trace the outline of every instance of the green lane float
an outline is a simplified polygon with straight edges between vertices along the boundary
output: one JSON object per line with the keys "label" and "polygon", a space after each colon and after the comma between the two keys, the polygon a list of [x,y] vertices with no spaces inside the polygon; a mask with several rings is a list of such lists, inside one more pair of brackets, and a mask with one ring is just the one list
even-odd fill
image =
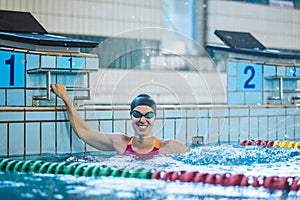
{"label": "green lane float", "polygon": [[[36,160],[38,161],[30,160],[17,160],[6,158],[0,158],[0,167],[1,171],[7,173],[12,172],[35,173],[56,174],[77,175],[75,176],[98,177],[104,176],[117,177],[130,178],[151,179],[155,179],[167,181],[173,181],[188,182],[210,184],[226,186],[244,186],[263,187],[267,189],[273,190],[300,191],[300,177],[285,177],[271,176],[267,177],[263,176],[256,177],[252,176],[247,176],[243,174],[238,174],[224,173],[220,174],[212,173],[212,174],[195,171],[155,171],[141,167],[132,169],[125,168],[111,167],[104,165],[81,163],[74,163],[65,161],[60,163],[56,162],[51,162]],[[282,144],[282,141],[275,143],[278,144]],[[288,146],[290,144],[284,143]],[[297,144],[296,142],[294,148]]]}
{"label": "green lane float", "polygon": [[60,163],[58,162],[52,162],[44,161],[36,160],[38,161],[30,160],[15,160],[8,158],[0,158],[0,171],[5,172],[16,172],[33,173],[56,174],[61,174],[81,176],[87,176],[87,177],[91,176],[95,177],[104,176],[118,177],[141,178],[151,178],[151,170],[146,169],[142,168],[132,169],[120,168],[114,167],[110,167],[103,165],[90,164],[82,163],[74,163],[65,161]]}
{"label": "green lane float", "polygon": [[251,140],[242,140],[240,143],[241,146],[262,146],[270,148],[272,147],[279,148],[287,148],[300,149],[300,142],[286,140],[284,141],[278,140],[274,141],[260,140],[255,140],[249,139]]}

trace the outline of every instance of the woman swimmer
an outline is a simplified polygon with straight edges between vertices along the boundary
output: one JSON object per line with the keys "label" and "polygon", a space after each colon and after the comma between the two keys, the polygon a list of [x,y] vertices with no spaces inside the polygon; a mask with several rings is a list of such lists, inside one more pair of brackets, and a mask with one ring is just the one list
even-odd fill
{"label": "woman swimmer", "polygon": [[158,154],[176,154],[188,152],[190,150],[184,145],[174,140],[160,140],[152,135],[152,129],[154,124],[156,112],[156,103],[150,96],[145,94],[137,96],[131,103],[131,109],[130,113],[132,121],[132,126],[134,130],[134,137],[129,137],[124,134],[108,133],[103,133],[90,129],[86,122],[81,117],[74,107],[66,91],[66,87],[61,84],[52,84],[51,86],[54,93],[63,100],[66,106],[69,119],[71,125],[78,137],[91,146],[97,149],[105,151],[115,151],[119,154],[151,155]]}

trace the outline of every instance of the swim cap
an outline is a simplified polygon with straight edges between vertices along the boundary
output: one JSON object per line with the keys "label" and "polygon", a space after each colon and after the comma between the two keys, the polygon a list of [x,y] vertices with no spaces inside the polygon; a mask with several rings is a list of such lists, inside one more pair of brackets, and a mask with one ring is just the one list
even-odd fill
{"label": "swim cap", "polygon": [[143,105],[151,107],[154,111],[156,114],[156,103],[152,97],[150,95],[146,94],[141,94],[139,95],[132,100],[131,105],[131,110],[132,112],[134,108],[140,105]]}

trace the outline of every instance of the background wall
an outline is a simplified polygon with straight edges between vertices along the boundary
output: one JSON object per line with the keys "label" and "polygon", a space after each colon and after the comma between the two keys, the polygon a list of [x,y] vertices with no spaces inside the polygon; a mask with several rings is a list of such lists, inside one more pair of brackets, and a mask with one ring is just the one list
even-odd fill
{"label": "background wall", "polygon": [[211,0],[207,2],[207,42],[218,43],[222,42],[212,33],[217,29],[249,32],[251,33],[268,48],[295,50],[300,50],[300,33],[299,29],[300,21],[300,10],[287,8],[276,7],[265,5],[236,2],[217,0]]}
{"label": "background wall", "polygon": [[[1,0],[0,5],[0,9],[10,10],[27,11],[31,12],[44,26],[50,33],[103,36],[114,37],[118,36],[132,38],[139,38],[155,40],[162,40],[162,34],[159,28],[164,28],[162,23],[163,7],[163,0],[140,1],[138,0],[112,0],[108,1],[104,0]],[[283,8],[260,4],[255,4],[231,1],[217,0],[209,0],[200,4],[196,4],[194,14],[200,16],[195,18],[195,25],[206,22],[205,29],[199,28],[196,33],[198,35],[207,35],[205,42],[220,42],[213,34],[214,29],[221,29],[251,32],[268,47],[275,48],[300,50],[299,42],[300,38],[299,24],[300,10],[298,9]],[[198,11],[204,8],[207,10],[205,18],[203,20],[203,13]],[[148,28],[153,28],[150,32]],[[130,35],[125,33],[130,31]]]}
{"label": "background wall", "polygon": [[67,34],[89,35],[106,36],[116,36],[120,35],[132,38],[160,39],[161,37],[159,33],[150,32],[152,33],[142,31],[127,35],[126,31],[139,29],[147,27],[160,27],[162,18],[161,7],[161,0],[142,1],[136,0],[128,0],[124,1],[120,0],[1,0],[0,5],[0,9],[23,11],[30,11],[44,26],[50,33]]}

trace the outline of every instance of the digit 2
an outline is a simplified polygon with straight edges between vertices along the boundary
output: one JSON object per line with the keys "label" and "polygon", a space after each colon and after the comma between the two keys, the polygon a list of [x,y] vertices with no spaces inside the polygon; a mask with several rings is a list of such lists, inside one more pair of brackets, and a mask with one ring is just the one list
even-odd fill
{"label": "digit 2", "polygon": [[245,81],[244,88],[255,88],[255,84],[252,84],[250,83],[252,79],[253,79],[255,75],[255,71],[253,67],[251,66],[247,66],[244,71],[244,74],[248,74],[249,71],[250,73],[250,74],[249,78]]}
{"label": "digit 2", "polygon": [[11,65],[10,66],[10,86],[13,86],[14,84],[14,70],[15,66],[14,65],[15,55],[11,55],[10,59],[6,60],[5,59],[5,64]]}

